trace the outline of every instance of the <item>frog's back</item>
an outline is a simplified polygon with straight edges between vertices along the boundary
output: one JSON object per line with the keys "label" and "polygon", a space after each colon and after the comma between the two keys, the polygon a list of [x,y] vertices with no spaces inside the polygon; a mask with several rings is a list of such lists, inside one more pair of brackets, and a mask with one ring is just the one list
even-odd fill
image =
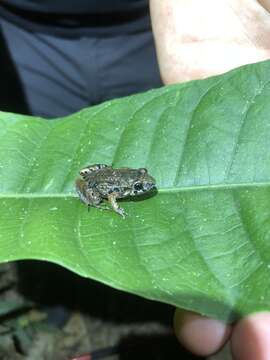
{"label": "frog's back", "polygon": [[132,184],[134,183],[134,179],[138,176],[136,169],[124,168],[113,169],[111,168],[103,168],[98,171],[95,175],[95,177],[91,177],[89,185],[92,187],[96,188],[103,198],[107,198],[110,194],[114,193],[117,198],[123,198],[129,196],[132,188]]}
{"label": "frog's back", "polygon": [[119,188],[124,188],[127,190],[134,182],[138,178],[139,174],[138,170],[134,169],[126,168],[120,168],[116,169],[108,168],[104,168],[100,170],[91,178],[97,183],[95,184],[107,184],[110,188],[114,186],[118,189]]}

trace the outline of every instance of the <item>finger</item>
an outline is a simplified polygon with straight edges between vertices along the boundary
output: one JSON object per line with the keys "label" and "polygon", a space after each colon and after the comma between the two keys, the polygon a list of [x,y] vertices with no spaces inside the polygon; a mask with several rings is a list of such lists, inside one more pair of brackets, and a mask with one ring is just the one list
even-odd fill
{"label": "finger", "polygon": [[231,342],[232,353],[235,360],[265,360],[270,359],[270,312],[262,312],[260,313],[253,314],[241,320],[235,327],[232,335]]}
{"label": "finger", "polygon": [[178,339],[188,350],[197,355],[204,356],[210,355],[218,351],[223,346],[230,336],[231,331],[231,327],[218,320],[208,318],[192,312],[176,309],[174,320],[174,325],[175,333]]}

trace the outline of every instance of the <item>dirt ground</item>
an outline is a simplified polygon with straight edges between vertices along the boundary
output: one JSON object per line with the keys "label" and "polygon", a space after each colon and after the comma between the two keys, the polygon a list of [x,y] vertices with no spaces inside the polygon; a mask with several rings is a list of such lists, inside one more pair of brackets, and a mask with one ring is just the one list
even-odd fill
{"label": "dirt ground", "polygon": [[24,261],[0,266],[0,360],[92,360],[101,359],[122,360],[126,359],[168,360],[181,359],[185,360],[198,359],[183,350],[174,337],[171,327],[172,318],[174,309],[170,306],[148,300],[116,290],[91,280],[82,278],[56,265],[37,261]]}

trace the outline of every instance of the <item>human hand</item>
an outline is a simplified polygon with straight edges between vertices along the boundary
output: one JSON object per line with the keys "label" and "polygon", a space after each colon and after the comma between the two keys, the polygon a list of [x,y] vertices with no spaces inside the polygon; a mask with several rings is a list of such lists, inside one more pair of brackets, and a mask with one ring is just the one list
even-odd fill
{"label": "human hand", "polygon": [[175,333],[180,342],[190,351],[195,354],[202,356],[207,356],[213,354],[223,347],[229,340],[233,359],[236,360],[266,360],[270,359],[270,312],[266,312],[256,313],[242,319],[233,326],[226,325],[220,321],[204,317],[188,311],[177,309],[175,314],[174,323]]}
{"label": "human hand", "polygon": [[151,0],[151,16],[159,63],[162,78],[165,84],[180,82],[198,78],[203,78],[228,71],[233,68],[246,64],[265,60],[270,58],[270,0],[206,0],[202,1],[194,0]]}

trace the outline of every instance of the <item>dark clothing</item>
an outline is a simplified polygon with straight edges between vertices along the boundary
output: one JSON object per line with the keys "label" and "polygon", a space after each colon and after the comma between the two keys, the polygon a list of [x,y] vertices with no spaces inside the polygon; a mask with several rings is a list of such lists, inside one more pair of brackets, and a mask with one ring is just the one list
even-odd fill
{"label": "dark clothing", "polygon": [[[52,27],[48,24],[42,24],[44,31],[39,30],[39,24],[35,27],[26,28],[2,16],[0,11],[0,28],[3,37],[0,41],[0,73],[1,83],[6,85],[0,87],[0,110],[19,112],[25,108],[18,103],[24,99],[29,113],[50,118],[66,115],[77,111],[84,107],[100,103],[107,100],[144,91],[161,85],[161,81],[158,68],[152,33],[150,28],[141,27],[138,32],[131,28],[129,32],[124,32],[129,23],[112,24],[110,28],[117,26],[118,31],[113,31],[106,36],[102,36],[102,31],[108,31],[108,27],[104,25],[99,25],[99,33],[95,34],[97,29],[88,24],[85,33],[76,32],[76,28],[69,27],[67,32],[65,27],[58,26],[63,29],[64,33],[57,33],[48,30]],[[19,93],[13,90],[14,84],[21,89]],[[6,64],[13,64],[14,70],[12,74],[12,67]],[[13,82],[17,78],[17,83]]]}
{"label": "dark clothing", "polygon": [[107,36],[112,36],[125,33],[135,33],[150,30],[151,28],[148,4],[145,0],[112,0],[108,1],[104,0],[95,1],[87,0],[42,0],[6,0],[0,2],[0,17],[4,18],[8,21],[30,31],[34,31],[55,34],[68,37],[80,35]]}
{"label": "dark clothing", "polygon": [[100,14],[116,12],[118,13],[123,12],[128,12],[140,10],[147,7],[148,0],[2,0],[1,2],[4,4],[8,4],[23,10],[33,11],[46,13],[77,14]]}

